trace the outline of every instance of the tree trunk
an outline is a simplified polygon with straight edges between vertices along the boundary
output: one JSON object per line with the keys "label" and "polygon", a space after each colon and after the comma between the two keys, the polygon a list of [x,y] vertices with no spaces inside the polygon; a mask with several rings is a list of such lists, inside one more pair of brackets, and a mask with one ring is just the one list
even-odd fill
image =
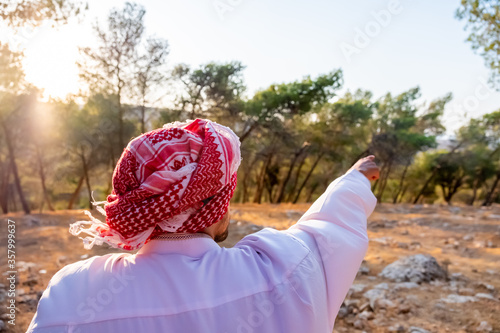
{"label": "tree trunk", "polygon": [[307,153],[303,158],[299,165],[295,174],[294,181],[292,187],[289,192],[286,200],[287,202],[291,202],[297,186],[300,175],[301,170],[307,158]]}
{"label": "tree trunk", "polygon": [[83,150],[83,146],[80,155],[80,159],[81,157],[86,184],[88,190],[89,202],[89,209],[92,209],[92,193],[89,179],[87,162],[86,161]]}
{"label": "tree trunk", "polygon": [[262,194],[264,187],[264,182],[266,174],[266,170],[268,167],[271,161],[273,155],[269,154],[262,166],[257,183],[257,188],[254,197],[253,202],[255,203],[259,203],[260,205],[261,201]]}
{"label": "tree trunk", "polygon": [[407,190],[409,185],[405,185],[401,194],[399,197],[398,201],[397,202],[397,203],[401,203],[404,196]]}
{"label": "tree trunk", "polygon": [[146,132],[145,127],[145,106],[143,101],[143,104],[141,106],[141,133],[145,133]]}
{"label": "tree trunk", "polygon": [[320,153],[314,162],[306,177],[299,188],[294,200],[293,203],[297,203],[298,200],[301,192],[302,191],[313,172],[316,167],[323,156],[325,154],[323,153],[324,152]]}
{"label": "tree trunk", "polygon": [[79,196],[79,193],[83,184],[84,178],[85,178],[84,175],[82,175],[79,180],[77,186],[77,187],[73,193],[68,204],[68,208],[66,209],[73,209],[73,206],[76,200]]}
{"label": "tree trunk", "polygon": [[291,161],[288,171],[284,179],[280,185],[277,196],[276,203],[281,203],[284,197],[284,194],[286,186],[289,181],[294,167],[298,159],[307,146],[303,146],[299,151],[294,153],[294,157]]}
{"label": "tree trunk", "polygon": [[43,166],[43,162],[38,145],[34,148],[36,149],[36,153],[38,164],[39,174],[41,182],[43,196],[45,200],[50,211],[54,211],[54,209],[50,200],[50,197],[46,186],[44,169]]}
{"label": "tree trunk", "polygon": [[405,167],[401,177],[397,192],[393,199],[393,204],[396,204],[398,201],[398,199],[402,191],[405,177],[410,164],[410,162],[409,160],[405,166]]}
{"label": "tree trunk", "polygon": [[473,206],[477,196],[477,191],[479,183],[479,179],[477,176],[473,183],[473,193],[471,199],[469,200],[468,205]]}
{"label": "tree trunk", "polygon": [[30,214],[30,209],[23,192],[18,172],[17,165],[15,159],[14,150],[10,136],[10,132],[8,131],[6,123],[2,121],[3,130],[4,128],[5,138],[6,144],[8,149],[11,169],[13,173],[14,177],[14,181],[18,194],[20,200],[25,214]]}
{"label": "tree trunk", "polygon": [[439,168],[440,167],[435,167],[429,178],[427,179],[422,188],[416,197],[413,202],[413,204],[417,204],[418,201],[425,191],[428,185],[432,180],[435,176]]}
{"label": "tree trunk", "polygon": [[382,200],[381,200],[386,187],[387,181],[389,177],[389,175],[392,169],[393,162],[392,159],[389,163],[389,165],[386,172],[385,173],[382,184],[380,186],[379,192],[377,197],[377,201],[380,202],[382,202]]}
{"label": "tree trunk", "polygon": [[121,149],[125,148],[124,135],[123,113],[123,111],[121,103],[121,88],[118,89],[117,100],[118,113],[119,129],[119,141],[120,147]]}
{"label": "tree trunk", "polygon": [[7,214],[9,210],[8,208],[9,188],[10,171],[11,171],[10,165],[8,161],[6,161],[2,163],[4,167],[1,169],[3,170],[2,175],[2,179],[0,191],[0,203],[2,210],[4,214]]}
{"label": "tree trunk", "polygon": [[500,181],[500,172],[497,172],[495,180],[490,190],[487,194],[484,201],[483,200],[482,206],[489,206],[492,204],[494,196],[494,194],[498,185]]}

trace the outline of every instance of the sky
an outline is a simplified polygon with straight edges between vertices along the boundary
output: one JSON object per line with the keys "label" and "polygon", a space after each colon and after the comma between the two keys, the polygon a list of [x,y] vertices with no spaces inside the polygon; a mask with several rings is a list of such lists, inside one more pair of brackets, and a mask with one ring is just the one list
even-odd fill
{"label": "sky", "polygon": [[[371,91],[377,99],[387,93],[398,94],[416,86],[421,88],[422,96],[418,103],[424,104],[451,92],[453,97],[445,112],[444,122],[450,134],[471,118],[500,109],[500,93],[488,87],[489,71],[480,55],[475,54],[466,40],[465,22],[455,19],[455,12],[459,5],[460,0],[420,1],[398,0],[353,0],[349,1],[327,0],[300,1],[296,0],[161,0],[137,0],[146,8],[146,34],[164,38],[170,42],[169,64],[174,65],[180,63],[196,66],[212,61],[222,62],[240,60],[246,67],[244,74],[249,96],[271,84],[299,80],[308,75],[313,77],[341,68],[344,74],[344,85],[339,94],[360,88]],[[96,19],[103,23],[111,7],[123,7],[123,1],[109,0],[89,0],[89,9],[82,20],[56,28],[46,26],[33,31],[23,31],[14,36],[0,36],[3,40],[7,39],[19,43],[25,54],[24,65],[27,79],[45,90],[46,95],[63,98],[67,93],[78,93],[78,69],[75,63],[79,56],[78,47],[96,45],[91,25]]]}

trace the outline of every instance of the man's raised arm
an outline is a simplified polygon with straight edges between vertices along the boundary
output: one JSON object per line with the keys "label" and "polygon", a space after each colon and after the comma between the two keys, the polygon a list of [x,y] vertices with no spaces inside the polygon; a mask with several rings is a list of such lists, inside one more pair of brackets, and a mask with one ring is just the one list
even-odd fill
{"label": "man's raised arm", "polygon": [[379,171],[374,161],[374,156],[372,155],[358,161],[349,171],[331,183],[325,193],[321,195],[297,223],[291,227],[288,231],[304,241],[315,254],[317,259],[322,265],[326,282],[328,302],[329,319],[333,321],[354,279],[368,247],[368,240],[366,228],[367,218],[374,210],[376,203],[376,199],[372,192],[369,179],[374,180],[379,177]]}

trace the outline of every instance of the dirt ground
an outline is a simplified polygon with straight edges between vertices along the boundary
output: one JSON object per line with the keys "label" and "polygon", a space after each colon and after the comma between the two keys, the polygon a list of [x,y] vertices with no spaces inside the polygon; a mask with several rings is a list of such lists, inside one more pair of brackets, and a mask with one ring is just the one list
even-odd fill
{"label": "dirt ground", "polygon": [[[349,293],[336,321],[334,332],[426,332],[417,330],[422,329],[432,332],[500,332],[500,209],[499,205],[485,209],[474,207],[459,207],[416,205],[393,205],[386,204],[377,206],[368,223],[370,243],[367,255],[354,284],[362,289],[353,288]],[[0,316],[7,332],[24,332],[35,312],[38,298],[55,272],[67,264],[90,256],[99,255],[115,251],[106,247],[94,247],[91,251],[84,250],[81,241],[67,232],[69,223],[87,218],[79,211],[59,211],[52,213],[24,215],[19,213],[0,216],[0,222],[4,230],[0,232],[0,240],[4,254],[0,260],[0,265],[3,274],[0,289],[8,290],[7,271],[7,219],[15,220],[15,246],[18,280],[16,302],[17,310],[15,326],[9,325],[6,310],[7,295],[0,290]],[[392,288],[392,282],[378,276],[384,267],[401,257],[420,253],[433,255],[448,272],[448,280],[420,284],[418,288],[402,289],[393,294],[390,306],[370,308],[362,293],[385,281]],[[221,245],[230,247],[245,235],[259,230],[263,227],[285,229],[297,221],[310,205],[231,204],[232,218],[230,229],[230,237]],[[442,300],[451,294],[470,296],[473,300],[463,303],[447,303]],[[489,297],[471,297],[480,293]]]}

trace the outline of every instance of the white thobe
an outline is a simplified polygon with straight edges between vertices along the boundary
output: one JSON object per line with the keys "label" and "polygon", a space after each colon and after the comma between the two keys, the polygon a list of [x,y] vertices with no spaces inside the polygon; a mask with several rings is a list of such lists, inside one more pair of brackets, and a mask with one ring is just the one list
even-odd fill
{"label": "white thobe", "polygon": [[221,248],[210,238],[196,238],[181,240],[155,240],[148,243],[135,254],[112,254],[97,256],[68,265],[55,274],[41,298],[28,332],[44,333],[81,332],[118,332],[122,333],[153,332],[182,332],[247,333],[251,332],[316,333],[331,333],[337,313],[358,270],[368,246],[366,223],[376,204],[368,179],[357,170],[351,170],[331,183],[328,188],[294,226],[282,231],[267,228],[245,237],[232,248]]}

